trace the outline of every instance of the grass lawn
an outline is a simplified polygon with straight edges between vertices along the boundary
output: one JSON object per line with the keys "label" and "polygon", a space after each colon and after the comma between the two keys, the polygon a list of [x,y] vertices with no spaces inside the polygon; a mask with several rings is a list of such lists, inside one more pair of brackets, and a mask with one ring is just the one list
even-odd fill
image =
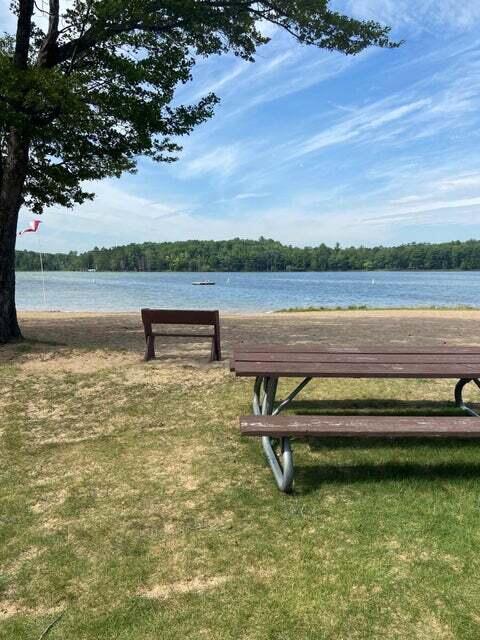
{"label": "grass lawn", "polygon": [[[474,443],[323,441],[295,442],[296,490],[291,497],[278,492],[257,439],[241,439],[238,433],[238,415],[250,412],[251,382],[234,380],[224,363],[202,366],[157,361],[146,364],[119,349],[110,355],[94,346],[42,350],[30,342],[12,348],[0,366],[0,639],[38,639],[49,623],[65,612],[48,634],[48,640],[246,639],[251,640],[476,639],[480,638],[480,446]],[[453,381],[327,381],[310,384],[291,411],[331,412],[344,410],[389,413],[399,408],[405,414],[452,411]],[[279,397],[290,387],[281,383]]]}

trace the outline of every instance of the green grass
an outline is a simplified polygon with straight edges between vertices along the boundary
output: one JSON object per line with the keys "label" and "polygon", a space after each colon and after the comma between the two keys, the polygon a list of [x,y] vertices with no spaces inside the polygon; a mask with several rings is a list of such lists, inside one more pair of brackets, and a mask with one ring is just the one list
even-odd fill
{"label": "green grass", "polygon": [[[250,382],[234,380],[226,370],[212,366],[205,369],[140,363],[87,373],[62,372],[51,366],[33,375],[16,364],[1,367],[0,552],[0,639],[35,638],[64,610],[65,614],[48,634],[48,640],[259,639],[284,640],[477,639],[480,634],[480,455],[476,444],[452,442],[315,441],[294,443],[297,477],[295,493],[289,497],[277,491],[257,440],[238,436],[237,416],[249,411]],[[452,412],[449,381],[326,381],[312,383],[292,410],[297,412],[428,413]],[[292,382],[279,385],[282,397]]]}

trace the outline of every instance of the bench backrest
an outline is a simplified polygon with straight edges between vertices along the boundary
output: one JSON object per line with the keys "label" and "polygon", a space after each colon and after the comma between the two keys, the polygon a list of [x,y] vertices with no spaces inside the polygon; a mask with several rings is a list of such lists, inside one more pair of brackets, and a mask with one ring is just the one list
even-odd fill
{"label": "bench backrest", "polygon": [[219,310],[175,310],[155,309],[141,308],[141,314],[146,336],[151,335],[153,324],[172,324],[195,325],[201,325],[214,326],[216,331],[219,329]]}

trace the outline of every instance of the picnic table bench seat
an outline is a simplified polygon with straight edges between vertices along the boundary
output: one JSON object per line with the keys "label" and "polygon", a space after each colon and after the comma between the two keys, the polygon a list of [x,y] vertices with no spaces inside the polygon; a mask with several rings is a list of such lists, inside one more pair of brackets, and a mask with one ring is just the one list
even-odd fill
{"label": "picnic table bench seat", "polygon": [[266,436],[274,438],[292,437],[297,438],[315,437],[378,438],[439,438],[443,437],[465,439],[471,439],[480,438],[480,420],[459,416],[361,416],[341,416],[333,415],[311,416],[293,416],[245,416],[240,418],[240,432],[246,436]]}

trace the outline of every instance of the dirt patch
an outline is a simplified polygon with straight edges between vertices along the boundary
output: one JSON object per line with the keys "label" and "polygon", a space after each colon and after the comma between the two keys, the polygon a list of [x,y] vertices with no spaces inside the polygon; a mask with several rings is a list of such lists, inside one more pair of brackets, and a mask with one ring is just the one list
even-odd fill
{"label": "dirt patch", "polygon": [[116,369],[122,367],[138,364],[139,358],[129,352],[122,353],[118,352],[110,352],[106,350],[81,351],[77,349],[67,351],[61,348],[57,351],[53,351],[30,354],[21,358],[19,364],[21,371],[30,374],[41,373],[41,374],[64,373],[84,374],[93,373],[107,369]]}
{"label": "dirt patch", "polygon": [[124,372],[124,380],[126,384],[144,384],[154,388],[160,388],[169,385],[174,384],[179,386],[183,389],[188,388],[192,388],[205,385],[220,384],[225,381],[228,373],[223,367],[213,366],[209,367],[187,366],[183,367],[154,363],[146,366],[131,368]]}
{"label": "dirt patch", "polygon": [[192,441],[176,443],[173,449],[166,451],[163,459],[159,460],[158,452],[154,451],[149,455],[146,455],[143,461],[143,471],[149,478],[162,477],[168,480],[173,478],[174,482],[171,487],[172,494],[175,494],[178,489],[178,484],[187,491],[193,491],[197,489],[202,478],[200,472],[201,468],[200,461],[208,454],[208,447],[194,440]]}
{"label": "dirt patch", "polygon": [[42,499],[31,506],[32,511],[37,514],[44,514],[57,507],[63,504],[68,494],[67,490],[63,488],[59,488],[54,492],[50,492],[42,496]]}
{"label": "dirt patch", "polygon": [[18,603],[4,600],[6,601],[0,601],[0,620],[9,618],[18,615],[29,615],[37,617],[58,614],[62,611],[62,607],[55,607],[51,608],[43,607],[32,608],[24,607]]}
{"label": "dirt patch", "polygon": [[162,585],[156,585],[149,589],[143,589],[138,593],[143,597],[153,599],[166,599],[174,595],[189,593],[198,593],[218,588],[232,578],[229,576],[215,576],[211,577],[196,577],[189,580],[175,582]]}
{"label": "dirt patch", "polygon": [[447,624],[438,619],[437,617],[430,613],[425,616],[416,626],[416,637],[420,640],[453,640],[456,636]]}
{"label": "dirt patch", "polygon": [[[4,571],[9,574],[16,574],[23,565],[34,560],[41,554],[41,550],[36,546],[32,546],[19,554],[19,556],[13,561],[5,566],[4,567]],[[1,602],[0,605],[1,608]]]}

